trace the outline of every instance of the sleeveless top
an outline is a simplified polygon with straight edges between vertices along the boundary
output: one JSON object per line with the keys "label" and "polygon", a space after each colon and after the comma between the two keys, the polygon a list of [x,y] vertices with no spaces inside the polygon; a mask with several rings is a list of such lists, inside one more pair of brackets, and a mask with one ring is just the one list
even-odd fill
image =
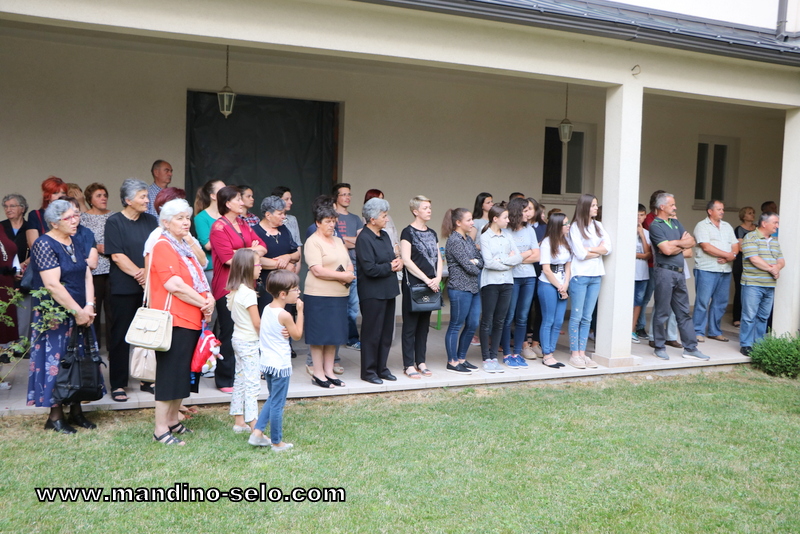
{"label": "sleeveless top", "polygon": [[283,328],[278,319],[279,315],[285,309],[266,306],[262,313],[259,336],[260,344],[260,372],[281,377],[291,376],[292,372],[291,355],[291,348],[289,340],[283,337],[282,332]]}

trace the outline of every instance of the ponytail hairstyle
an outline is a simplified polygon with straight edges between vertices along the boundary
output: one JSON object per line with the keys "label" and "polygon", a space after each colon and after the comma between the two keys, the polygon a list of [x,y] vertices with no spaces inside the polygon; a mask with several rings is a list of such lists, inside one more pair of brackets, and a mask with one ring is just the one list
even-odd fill
{"label": "ponytail hairstyle", "polygon": [[490,193],[486,192],[482,192],[476,197],[473,212],[473,219],[481,219],[483,216],[483,210],[482,206],[486,198],[493,197]]}
{"label": "ponytail hairstyle", "polygon": [[225,289],[228,291],[235,291],[239,289],[240,285],[244,285],[247,287],[255,288],[255,283],[254,270],[255,262],[259,260],[258,254],[250,248],[241,248],[236,251],[233,257],[227,283]]}
{"label": "ponytail hairstyle", "polygon": [[221,180],[217,179],[212,179],[207,182],[197,191],[194,203],[194,214],[196,215],[210,206],[212,201],[211,196],[213,193],[214,185],[218,183],[225,183]]}
{"label": "ponytail hairstyle", "polygon": [[507,207],[509,214],[509,229],[513,231],[519,230],[530,223],[527,222],[523,222],[523,212],[527,207],[529,203],[528,199],[523,197],[516,197],[509,201]]}
{"label": "ponytail hairstyle", "polygon": [[596,235],[601,237],[603,234],[599,224],[590,216],[590,212],[592,201],[596,200],[596,196],[589,194],[582,194],[577,201],[573,222],[578,228],[584,239],[589,237],[586,230],[590,223],[594,224]]}
{"label": "ponytail hairstyle", "polygon": [[449,237],[452,233],[456,231],[457,223],[462,220],[465,214],[470,212],[465,208],[455,208],[453,209],[448,209],[445,215],[442,223],[441,232],[442,237],[445,238]]}
{"label": "ponytail hairstyle", "polygon": [[566,237],[562,232],[564,222],[567,218],[563,212],[555,212],[549,217],[545,233],[545,238],[549,238],[551,257],[555,257],[558,253],[559,249],[563,247],[571,254],[572,253],[570,245]]}
{"label": "ponytail hairstyle", "polygon": [[488,223],[482,228],[481,233],[482,234],[487,231],[494,219],[500,217],[502,213],[507,211],[507,209],[501,205],[497,204],[492,207],[488,214]]}

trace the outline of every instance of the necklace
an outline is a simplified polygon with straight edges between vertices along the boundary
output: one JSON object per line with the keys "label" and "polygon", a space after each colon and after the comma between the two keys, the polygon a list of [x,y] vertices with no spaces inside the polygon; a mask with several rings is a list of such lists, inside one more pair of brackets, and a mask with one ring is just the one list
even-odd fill
{"label": "necklace", "polygon": [[77,259],[75,255],[74,249],[72,243],[69,244],[71,245],[66,245],[62,243],[59,242],[64,250],[70,257],[73,263],[77,263]]}

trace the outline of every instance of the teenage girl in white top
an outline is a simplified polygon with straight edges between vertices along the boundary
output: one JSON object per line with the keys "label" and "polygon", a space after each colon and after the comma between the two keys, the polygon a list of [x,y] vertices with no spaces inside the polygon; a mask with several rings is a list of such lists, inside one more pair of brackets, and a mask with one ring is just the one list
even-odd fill
{"label": "teenage girl in white top", "polygon": [[542,271],[539,277],[538,296],[542,313],[542,320],[540,330],[540,342],[543,354],[542,364],[552,368],[564,367],[564,364],[556,361],[553,355],[557,344],[566,309],[571,272],[571,263],[572,255],[567,236],[569,229],[569,222],[565,214],[559,212],[551,215],[547,224],[544,238],[540,246],[540,262]]}
{"label": "teenage girl in white top", "polygon": [[600,222],[595,220],[598,210],[597,198],[589,194],[583,194],[578,200],[569,235],[570,245],[573,253],[572,270],[572,280],[569,287],[570,304],[571,308],[569,324],[569,330],[571,357],[569,363],[578,369],[596,368],[597,364],[585,354],[592,316],[600,290],[601,277],[605,274],[602,257],[611,252],[611,239]]}

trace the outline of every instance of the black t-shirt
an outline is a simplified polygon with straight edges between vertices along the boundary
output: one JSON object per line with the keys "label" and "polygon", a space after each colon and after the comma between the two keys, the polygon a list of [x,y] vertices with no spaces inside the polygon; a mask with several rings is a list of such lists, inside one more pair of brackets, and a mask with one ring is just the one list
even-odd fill
{"label": "black t-shirt", "polygon": [[[152,231],[158,227],[157,219],[150,214],[142,213],[137,220],[130,220],[121,211],[111,215],[108,219],[105,226],[105,254],[109,255],[116,254],[123,254],[138,267],[143,268],[144,264],[143,252],[145,243]],[[124,272],[112,261],[109,276],[111,294],[122,295],[130,295],[142,292],[142,288],[136,280]]]}
{"label": "black t-shirt", "polygon": [[[436,232],[429,228],[422,232],[410,225],[403,229],[400,237],[401,241],[408,241],[411,245],[411,261],[429,278],[434,278],[436,275],[436,270],[438,259],[438,238]],[[419,284],[423,282],[406,270],[409,277],[409,284]]]}

